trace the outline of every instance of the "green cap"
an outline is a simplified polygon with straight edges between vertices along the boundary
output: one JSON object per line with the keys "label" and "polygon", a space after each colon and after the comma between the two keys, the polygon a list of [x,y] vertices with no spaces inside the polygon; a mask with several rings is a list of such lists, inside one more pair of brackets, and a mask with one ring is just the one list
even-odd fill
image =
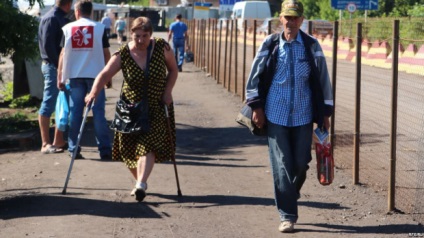
{"label": "green cap", "polygon": [[302,3],[297,1],[298,0],[285,0],[282,4],[281,16],[292,16],[299,17],[303,16],[303,12],[304,10],[303,5]]}

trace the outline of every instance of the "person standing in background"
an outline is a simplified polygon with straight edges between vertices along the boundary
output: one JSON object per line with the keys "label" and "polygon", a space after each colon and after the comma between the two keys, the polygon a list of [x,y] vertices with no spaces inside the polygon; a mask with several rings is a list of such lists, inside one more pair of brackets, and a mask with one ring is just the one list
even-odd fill
{"label": "person standing in background", "polygon": [[50,118],[55,109],[56,102],[59,91],[57,87],[57,72],[60,50],[61,50],[60,43],[63,36],[61,28],[70,21],[66,18],[66,14],[70,12],[72,4],[72,0],[56,0],[55,6],[46,13],[41,19],[38,32],[39,48],[42,61],[41,69],[44,77],[44,88],[43,97],[39,112],[38,118],[42,142],[41,152],[47,154],[63,152],[66,145],[63,137],[63,133],[55,127],[54,141],[51,143],[49,132],[50,124]]}
{"label": "person standing in background", "polygon": [[[70,120],[68,140],[70,157],[76,149],[78,154],[75,159],[84,159],[80,152],[81,148],[76,146],[77,139],[82,122],[85,103],[84,99],[87,93],[91,91],[96,76],[104,67],[110,58],[109,44],[104,25],[89,19],[92,13],[93,7],[91,0],[78,0],[74,6],[76,21],[68,24],[62,28],[64,35],[62,44],[63,48],[60,54],[58,72],[58,82],[57,87],[62,90],[65,86],[66,80],[69,80],[70,89],[69,94]],[[112,156],[111,152],[112,151],[108,125],[105,116],[105,90],[103,89],[98,91],[98,95],[92,107],[96,140],[101,160],[111,160]]]}
{"label": "person standing in background", "polygon": [[181,21],[183,15],[179,14],[175,17],[175,22],[171,23],[170,28],[169,26],[168,41],[169,43],[172,37],[173,47],[174,53],[177,64],[180,73],[181,71],[182,73],[182,66],[184,61],[185,45],[186,41],[189,48],[188,42],[189,38],[187,32],[188,29],[186,24],[185,23]]}
{"label": "person standing in background", "polygon": [[[318,128],[328,130],[330,126],[329,118],[333,112],[333,95],[326,62],[322,49],[317,40],[300,30],[304,18],[303,13],[303,4],[296,0],[285,0],[282,4],[280,18],[284,31],[276,35],[271,35],[265,38],[254,59],[246,87],[246,103],[253,109],[252,120],[258,128],[267,127],[268,145],[270,165],[273,177],[275,202],[280,218],[280,224],[278,228],[280,232],[292,232],[298,219],[298,201],[302,186],[306,179],[308,164],[311,160],[311,150],[313,127],[313,123],[316,123]],[[264,77],[259,77],[263,72],[268,74]],[[272,49],[269,47],[275,43],[276,47]]]}
{"label": "person standing in background", "polygon": [[107,36],[108,40],[110,38],[112,22],[110,16],[109,18],[109,13],[105,12],[107,13],[104,13],[104,17],[101,19],[101,23],[105,26],[105,32]]}
{"label": "person standing in background", "polygon": [[[108,12],[104,13],[104,17],[101,19],[101,23],[105,26],[105,32],[107,36],[108,42],[111,37],[111,34],[112,20],[109,16],[110,13],[106,13]],[[112,86],[112,80],[105,85],[105,88],[111,88]]]}
{"label": "person standing in background", "polygon": [[126,25],[126,23],[123,17],[119,17],[119,18],[115,23],[115,31],[117,32],[118,42],[120,44],[122,44],[122,41],[126,41],[124,40],[124,36]]}

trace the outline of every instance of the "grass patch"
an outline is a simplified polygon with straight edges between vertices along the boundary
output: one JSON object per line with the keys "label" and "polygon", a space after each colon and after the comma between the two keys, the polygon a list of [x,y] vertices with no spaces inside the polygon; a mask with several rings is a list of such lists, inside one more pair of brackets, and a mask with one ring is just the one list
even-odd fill
{"label": "grass patch", "polygon": [[0,112],[0,133],[17,133],[26,131],[34,129],[39,127],[38,122],[37,120],[30,120],[30,118],[25,114],[21,112],[16,112],[12,114],[8,113],[5,113],[3,109],[1,114]]}
{"label": "grass patch", "polygon": [[33,98],[29,95],[22,96],[14,99],[13,96],[13,83],[9,82],[5,84],[5,88],[1,93],[3,96],[3,102],[0,102],[0,133],[18,133],[26,131],[35,129],[39,127],[38,122],[38,116],[37,112],[40,105],[40,99]]}

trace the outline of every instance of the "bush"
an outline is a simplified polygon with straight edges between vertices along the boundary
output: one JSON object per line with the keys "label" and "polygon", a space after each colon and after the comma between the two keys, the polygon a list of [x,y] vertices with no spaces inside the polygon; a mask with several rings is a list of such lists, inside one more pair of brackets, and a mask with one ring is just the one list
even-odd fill
{"label": "bush", "polygon": [[7,82],[4,91],[0,93],[3,95],[3,101],[7,103],[9,108],[19,108],[34,107],[38,107],[39,105],[39,100],[31,97],[30,95],[26,95],[13,99],[13,83],[11,82]]}
{"label": "bush", "polygon": [[362,31],[363,38],[365,38],[372,42],[377,40],[382,41],[387,41],[391,42],[393,37],[393,26],[396,19],[400,21],[400,40],[401,44],[407,45],[413,43],[419,48],[423,43],[422,40],[424,37],[424,17],[416,17],[412,18],[406,17],[404,18],[368,18],[366,23],[363,18],[358,18],[342,22],[340,31],[342,36],[346,36],[352,38],[356,37],[356,33],[357,23],[362,23],[363,30]]}

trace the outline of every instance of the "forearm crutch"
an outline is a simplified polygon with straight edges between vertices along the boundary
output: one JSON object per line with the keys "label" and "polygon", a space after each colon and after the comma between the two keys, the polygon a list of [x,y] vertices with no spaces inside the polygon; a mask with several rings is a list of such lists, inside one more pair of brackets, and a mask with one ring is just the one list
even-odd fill
{"label": "forearm crutch", "polygon": [[78,153],[78,149],[84,128],[87,117],[92,105],[93,105],[94,101],[91,101],[86,108],[82,123],[80,129],[77,139],[77,142],[74,151],[73,151],[71,160],[67,175],[66,179],[62,193],[64,196],[66,193],[66,191],[68,183],[72,169],[75,158]]}
{"label": "forearm crutch", "polygon": [[[172,159],[173,162],[175,175],[176,179],[177,187],[178,191],[177,192],[179,197],[183,196],[182,195],[180,188],[179,180],[178,175],[176,163],[175,156],[175,152],[173,152]],[[172,131],[169,114],[168,111],[168,107],[165,103],[164,107],[166,116],[167,125],[168,125],[169,140],[172,145]]]}

